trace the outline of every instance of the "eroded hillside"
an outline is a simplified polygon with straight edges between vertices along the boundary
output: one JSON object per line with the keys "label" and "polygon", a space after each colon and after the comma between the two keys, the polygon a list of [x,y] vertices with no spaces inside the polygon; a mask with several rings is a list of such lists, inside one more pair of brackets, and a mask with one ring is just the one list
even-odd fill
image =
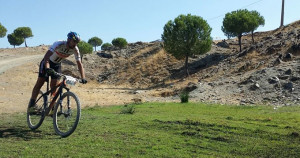
{"label": "eroded hillside", "polygon": [[[266,32],[261,32],[255,33],[255,42],[252,43],[251,35],[243,36],[243,52],[238,52],[238,41],[234,39],[227,40],[214,43],[210,52],[204,55],[191,57],[189,60],[189,67],[190,77],[184,79],[184,61],[179,61],[163,50],[161,42],[153,42],[147,43],[139,42],[130,44],[126,49],[113,49],[92,55],[86,55],[83,60],[89,79],[98,80],[100,84],[106,84],[121,85],[132,88],[145,90],[154,89],[158,92],[153,95],[168,97],[177,97],[177,94],[184,89],[190,91],[191,99],[197,101],[203,101],[223,103],[248,104],[272,104],[285,105],[298,104],[300,101],[299,93],[300,75],[299,76],[300,67],[299,63],[300,47],[300,22],[298,21],[282,28]],[[76,65],[72,64],[67,61],[65,65],[71,69],[76,69]]]}

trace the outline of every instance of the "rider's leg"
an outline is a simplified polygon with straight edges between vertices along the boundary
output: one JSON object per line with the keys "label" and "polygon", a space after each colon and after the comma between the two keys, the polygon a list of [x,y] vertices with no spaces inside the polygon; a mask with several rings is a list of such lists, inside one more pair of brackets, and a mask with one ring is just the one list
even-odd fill
{"label": "rider's leg", "polygon": [[46,111],[47,114],[51,116],[53,114],[54,106],[56,103],[55,99],[54,101],[53,99],[57,92],[58,87],[56,86],[59,84],[59,80],[57,79],[53,79],[52,77],[50,84],[50,85],[52,91],[50,97],[50,104],[47,110]]}
{"label": "rider's leg", "polygon": [[59,80],[57,79],[51,79],[50,85],[51,89],[53,89],[53,91],[51,93],[51,95],[55,95],[57,91],[58,88],[54,88],[59,84]]}
{"label": "rider's leg", "polygon": [[[50,100],[51,102],[49,106],[48,110],[45,111],[50,114],[51,115],[50,109],[53,113],[53,108],[55,104],[55,100],[53,100],[53,98],[57,92],[58,88],[57,86],[59,83],[59,76],[53,75],[52,74],[51,79],[50,85],[52,92],[51,90]],[[49,64],[50,62],[50,68],[51,68],[55,71],[59,73],[61,73],[61,63],[57,64],[53,63],[50,59]]]}
{"label": "rider's leg", "polygon": [[32,91],[31,99],[30,100],[29,104],[30,106],[34,106],[35,102],[36,99],[38,95],[41,88],[45,82],[46,79],[42,77],[38,77],[38,78],[34,87]]}
{"label": "rider's leg", "polygon": [[43,59],[40,63],[39,69],[39,73],[38,78],[34,87],[32,91],[31,99],[30,100],[29,104],[30,106],[34,106],[38,95],[41,88],[45,82],[46,81],[45,74],[44,60]]}
{"label": "rider's leg", "polygon": [[[60,77],[58,76],[53,75],[52,77],[51,75],[51,80],[50,85],[51,89],[52,89],[56,88],[54,89],[56,90],[52,91],[51,95],[53,94],[55,95],[57,91],[57,88],[54,87],[56,86],[60,83],[59,82]],[[56,64],[51,61],[50,62],[50,67],[54,69],[55,72],[61,73],[61,63],[57,64]]]}

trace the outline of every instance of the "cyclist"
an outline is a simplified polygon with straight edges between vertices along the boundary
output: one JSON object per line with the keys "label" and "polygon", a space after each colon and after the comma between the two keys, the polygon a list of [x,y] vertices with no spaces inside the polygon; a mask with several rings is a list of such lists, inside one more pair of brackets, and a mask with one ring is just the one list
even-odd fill
{"label": "cyclist", "polygon": [[[50,85],[51,89],[55,87],[59,82],[59,80],[58,82],[59,77],[54,75],[53,74],[54,71],[62,73],[61,72],[61,61],[71,55],[74,54],[80,74],[81,75],[82,83],[86,85],[87,81],[85,78],[85,74],[84,69],[82,64],[79,50],[77,46],[77,45],[80,41],[80,35],[75,32],[69,32],[67,35],[67,41],[61,41],[53,42],[55,43],[51,46],[50,46],[43,59],[40,63],[39,72],[38,78],[32,92],[31,98],[29,102],[30,110],[31,111],[36,109],[34,109],[35,105],[35,102],[41,88],[45,82],[46,81],[46,77],[47,75],[51,76],[51,80]],[[55,94],[56,90],[52,93]]]}

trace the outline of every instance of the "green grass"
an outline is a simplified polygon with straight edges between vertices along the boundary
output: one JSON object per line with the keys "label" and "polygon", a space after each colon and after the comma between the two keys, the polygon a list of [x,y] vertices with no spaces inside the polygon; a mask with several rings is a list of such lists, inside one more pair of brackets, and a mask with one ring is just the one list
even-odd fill
{"label": "green grass", "polygon": [[133,105],[135,110],[133,114],[121,114],[124,106],[104,107],[95,107],[82,110],[82,117],[79,125],[75,132],[70,136],[66,138],[61,138],[54,133],[51,117],[46,118],[42,126],[36,131],[32,131],[27,127],[25,114],[4,115],[0,115],[0,157],[117,157],[205,157],[299,157],[300,153],[300,107],[283,107],[275,110],[270,106],[240,106],[212,105],[197,103],[146,103],[148,104]]}

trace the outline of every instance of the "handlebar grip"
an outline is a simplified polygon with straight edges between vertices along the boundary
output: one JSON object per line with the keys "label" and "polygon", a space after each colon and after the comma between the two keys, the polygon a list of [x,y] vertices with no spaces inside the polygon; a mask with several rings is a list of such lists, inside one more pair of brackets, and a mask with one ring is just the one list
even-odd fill
{"label": "handlebar grip", "polygon": [[86,84],[87,82],[87,80],[85,79],[79,79],[79,81],[78,79],[79,83]]}

